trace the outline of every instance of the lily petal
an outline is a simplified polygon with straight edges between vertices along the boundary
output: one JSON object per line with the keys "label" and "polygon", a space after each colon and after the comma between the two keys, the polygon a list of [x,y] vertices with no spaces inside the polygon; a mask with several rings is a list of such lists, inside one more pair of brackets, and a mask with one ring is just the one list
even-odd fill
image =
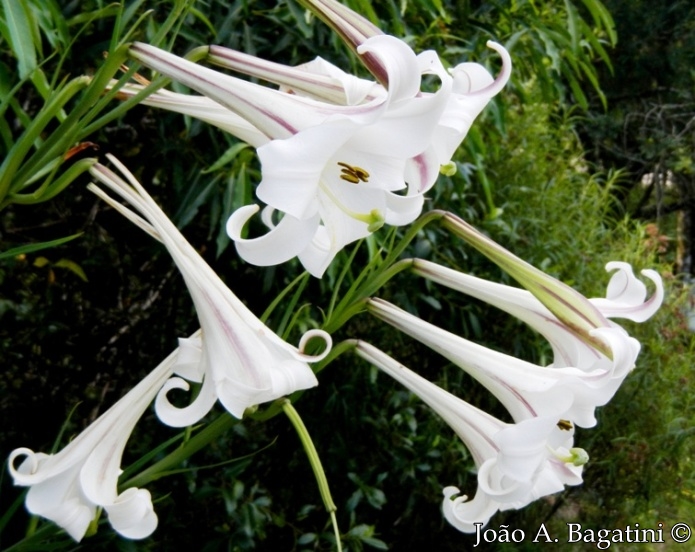
{"label": "lily petal", "polygon": [[453,80],[453,91],[433,138],[433,147],[439,157],[439,161],[442,165],[448,163],[467,134],[475,120],[491,100],[495,96],[504,88],[510,78],[512,69],[512,60],[506,49],[496,42],[488,41],[487,46],[497,52],[502,57],[502,70],[495,80],[483,66],[477,63],[467,62],[458,65],[450,70]]}
{"label": "lily petal", "polygon": [[620,386],[623,378],[614,378],[612,372],[602,368],[583,370],[576,367],[553,368],[542,367],[487,348],[462,338],[426,322],[380,299],[371,299],[368,303],[368,310],[376,316],[428,346],[470,374],[498,398],[517,422],[536,417],[548,417],[556,420],[567,419],[583,427],[591,427],[596,424],[594,409],[608,402]]}
{"label": "lily petal", "polygon": [[[173,388],[185,388],[180,380],[174,380],[165,387],[157,402],[158,408],[167,423],[174,425],[190,425],[198,421],[211,407],[215,395],[228,411],[237,418],[242,418],[245,409],[280,397],[299,389],[304,389],[317,385],[317,380],[307,363],[319,360],[330,352],[331,338],[327,333],[318,330],[304,335],[323,340],[325,346],[322,355],[311,356],[285,342],[262,323],[228,288],[185,239],[130,172],[112,156],[108,157],[128,181],[98,163],[90,172],[96,179],[123,198],[143,216],[151,226],[151,233],[159,238],[167,248],[185,280],[195,306],[201,326],[200,333],[189,342],[180,375],[193,373],[196,378],[203,373],[203,385],[200,393],[191,405],[173,414],[174,407],[166,398],[166,393]],[[119,205],[95,185],[88,188],[112,205]],[[198,363],[198,369],[192,369],[191,364]],[[300,343],[301,348],[307,343],[304,338]]]}
{"label": "lily petal", "polygon": [[478,469],[478,488],[473,501],[467,501],[467,497],[451,498],[460,491],[454,487],[445,487],[443,506],[445,518],[456,528],[465,532],[474,532],[476,523],[486,524],[494,513],[501,509],[519,508],[540,497],[562,490],[565,484],[577,484],[581,482],[581,466],[573,466],[573,470],[567,471],[561,457],[564,449],[557,450],[553,447],[559,442],[571,447],[572,439],[571,433],[558,437],[559,430],[553,417],[533,417],[516,424],[507,424],[465,402],[416,374],[367,342],[355,341],[355,349],[357,354],[395,379],[419,397],[448,423],[469,449]]}
{"label": "lily petal", "polygon": [[250,205],[240,208],[232,214],[228,220],[226,228],[227,233],[234,241],[239,256],[246,261],[257,266],[271,266],[285,262],[302,253],[309,245],[314,237],[319,226],[320,218],[318,214],[308,219],[301,220],[288,214],[284,216],[277,226],[273,226],[268,234],[255,238],[242,238],[242,232],[245,225],[260,208],[256,205]]}
{"label": "lily petal", "polygon": [[656,285],[656,292],[647,300],[646,286],[635,277],[631,267],[628,263],[613,261],[606,264],[606,271],[615,271],[609,283],[605,299],[599,298],[590,300],[606,317],[615,318],[626,318],[636,322],[643,322],[653,316],[663,302],[664,294],[662,279],[656,271],[647,269],[640,272]]}
{"label": "lily petal", "polygon": [[[131,488],[118,495],[117,483],[122,455],[127,441],[137,422],[168,378],[172,375],[179,351],[175,351],[128,393],[58,453],[49,455],[22,448],[14,450],[9,457],[9,470],[16,485],[30,486],[26,499],[26,507],[31,513],[49,519],[64,529],[78,543],[83,537],[99,506],[106,511],[113,528],[123,536],[134,539],[145,538],[155,530],[157,523],[149,491]],[[16,468],[16,460],[24,456],[23,462]]]}

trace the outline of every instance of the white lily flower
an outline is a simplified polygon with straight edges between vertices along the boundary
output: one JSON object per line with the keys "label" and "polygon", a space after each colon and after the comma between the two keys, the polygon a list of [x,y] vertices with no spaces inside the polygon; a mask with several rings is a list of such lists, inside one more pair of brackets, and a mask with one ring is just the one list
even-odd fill
{"label": "white lily flower", "polygon": [[[431,163],[435,158],[420,155],[427,149],[452,87],[452,81],[433,52],[426,52],[417,57],[403,41],[381,34],[360,45],[360,50],[380,59],[389,72],[388,93],[376,93],[361,105],[338,105],[253,84],[200,66],[147,45],[136,43],[131,47],[131,56],[148,66],[195,89],[240,115],[272,141],[258,148],[263,176],[256,195],[272,209],[284,214],[278,225],[271,224],[269,234],[253,239],[243,239],[241,233],[244,225],[257,210],[253,205],[242,208],[232,215],[227,227],[241,257],[253,264],[264,266],[278,264],[296,256],[313,275],[321,276],[335,255],[348,243],[367,236],[385,224],[405,225],[419,216],[423,203],[422,192],[434,183],[438,167],[421,166],[424,161]],[[306,70],[277,69],[277,65],[264,62],[246,63],[247,56],[235,66],[246,68],[246,72],[296,87],[301,78],[306,84],[302,90],[315,90],[318,97],[337,88]],[[422,73],[435,73],[442,83],[438,92],[426,95],[419,93]],[[419,156],[417,171],[409,160]],[[297,233],[288,243],[287,232]],[[222,57],[216,49],[215,59]]]}
{"label": "white lily flower", "polygon": [[[161,89],[146,97],[141,103],[150,106],[194,117],[229,133],[255,147],[259,147],[268,142],[269,138],[245,119],[208,97],[177,93],[165,89]],[[128,83],[119,89],[117,96],[126,99],[134,96],[143,90],[147,84],[140,84]]]}
{"label": "white lily flower", "polygon": [[[480,299],[514,316],[527,324],[546,338],[553,348],[553,367],[576,367],[588,372],[598,367],[611,371],[612,377],[623,378],[634,366],[630,363],[610,361],[606,356],[582,340],[553,314],[529,291],[485,280],[424,260],[416,259],[413,263],[413,272],[438,283]],[[622,262],[608,262],[605,268],[608,272],[614,271],[607,288],[606,297],[586,299],[606,318],[626,318],[638,322],[644,322],[657,311],[663,301],[664,290],[661,278],[654,270],[643,270],[642,274],[655,284],[655,293],[647,300],[647,290],[643,283],[635,277],[630,265]],[[617,349],[624,346],[619,343],[628,339],[616,324],[606,324],[601,331],[615,336]]]}
{"label": "white lily flower", "polygon": [[[93,176],[132,205],[144,219],[113,200],[95,185],[89,185],[91,190],[165,245],[184,278],[192,297],[202,329],[190,338],[180,340],[180,359],[173,371],[180,376],[203,384],[194,402],[184,408],[177,408],[168,401],[166,393],[173,388],[188,390],[189,384],[179,377],[173,378],[166,383],[156,401],[157,414],[164,423],[177,427],[192,425],[208,413],[217,399],[234,417],[241,418],[245,409],[319,384],[308,363],[319,360],[329,353],[332,338],[324,331],[312,330],[303,335],[298,349],[288,344],[261,322],[232,292],[186,240],[130,172],[112,156],[107,156],[128,181],[98,163],[90,170]],[[323,339],[326,348],[320,356],[309,356],[302,351],[311,338]]]}
{"label": "white lily flower", "polygon": [[[435,182],[441,165],[450,163],[451,156],[484,106],[506,84],[512,65],[505,49],[493,42],[488,45],[503,55],[503,72],[495,81],[480,64],[464,63],[446,74],[435,52],[428,51],[416,56],[405,43],[389,35],[373,34],[355,46],[362,59],[372,61],[371,68],[388,83],[388,91],[376,83],[357,78],[320,59],[294,69],[217,46],[208,47],[208,59],[213,63],[280,85],[282,90],[271,90],[199,66],[143,44],[133,44],[131,55],[146,65],[184,83],[231,110],[272,141],[264,145],[253,135],[264,174],[256,195],[269,206],[262,218],[271,231],[261,237],[247,240],[241,236],[245,224],[259,210],[251,205],[234,212],[226,227],[241,257],[253,264],[264,266],[278,264],[297,256],[310,273],[320,277],[337,252],[350,242],[369,235],[384,224],[399,225],[411,223],[421,212],[424,194]],[[420,92],[421,75],[429,72],[438,75],[442,83],[439,91],[434,94]],[[285,213],[278,225],[271,220],[273,211]],[[300,239],[286,240],[289,231],[299,231]]]}
{"label": "white lily flower", "polygon": [[[150,535],[157,526],[157,517],[154,512],[150,493],[146,489],[129,488],[119,494],[117,488],[121,459],[126,444],[136,424],[171,374],[179,352],[175,351],[129,392],[59,452],[54,454],[37,453],[27,448],[16,448],[10,455],[8,464],[10,473],[16,485],[31,487],[26,495],[26,508],[33,514],[49,519],[61,527],[78,543],[84,536],[90,524],[97,514],[97,508],[104,508],[114,530],[123,536],[132,539],[141,539]],[[16,460],[21,457],[25,458],[17,468]]]}
{"label": "white lily flower", "polygon": [[556,422],[566,420],[582,427],[592,427],[597,423],[594,414],[595,407],[608,403],[622,382],[622,378],[613,377],[613,372],[607,369],[613,361],[626,373],[633,365],[639,350],[639,342],[629,337],[619,328],[601,329],[601,336],[614,346],[614,360],[604,359],[585,369],[574,366],[549,369],[479,345],[428,323],[381,299],[371,299],[368,304],[369,311],[381,319],[431,348],[467,372],[497,397],[510,413],[516,422],[538,417],[554,418]]}
{"label": "white lily flower", "polygon": [[[425,168],[435,166],[434,157],[440,166],[450,163],[452,156],[470,129],[473,122],[493,97],[499,93],[511,77],[512,64],[510,56],[504,47],[492,41],[488,41],[486,45],[502,56],[502,69],[497,78],[493,78],[487,70],[480,64],[469,62],[461,63],[448,71],[453,78],[452,92],[432,138],[432,143],[428,150],[411,160],[413,172],[418,166]],[[390,71],[380,58],[361,51],[361,46],[371,38],[383,35],[383,32],[362,16],[335,0],[300,0],[300,2],[331,27],[358,56],[363,63],[379,82],[386,86],[390,85]]]}
{"label": "white lily flower", "polygon": [[540,270],[521,259],[472,226],[453,213],[443,211],[441,221],[443,226],[465,241],[496,264],[525,288],[554,314],[565,328],[590,347],[610,358],[613,353],[612,344],[602,337],[608,334],[601,330],[611,327],[610,323],[597,307],[576,290]]}
{"label": "white lily flower", "polygon": [[376,82],[360,78],[346,72],[320,57],[294,67],[268,61],[223,46],[209,45],[205,60],[218,66],[228,69],[278,85],[281,92],[305,97],[334,105],[351,106],[363,104],[388,95],[386,89]]}
{"label": "white lily flower", "polygon": [[445,519],[462,532],[475,532],[475,523],[486,524],[495,511],[522,507],[542,496],[561,491],[565,485],[581,484],[582,465],[589,459],[584,451],[573,447],[573,431],[559,428],[554,417],[534,417],[515,424],[507,424],[465,402],[418,375],[368,343],[357,341],[356,347],[357,354],[398,381],[421,399],[446,421],[468,448],[478,470],[478,490],[471,501],[464,496],[451,500],[460,491],[454,487],[445,487],[443,507]]}

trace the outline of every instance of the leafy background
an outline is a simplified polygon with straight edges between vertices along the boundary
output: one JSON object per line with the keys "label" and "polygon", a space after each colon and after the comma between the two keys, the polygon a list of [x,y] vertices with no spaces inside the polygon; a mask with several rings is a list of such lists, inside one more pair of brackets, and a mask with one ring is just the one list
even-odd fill
{"label": "leafy background", "polygon": [[[587,528],[643,526],[693,519],[692,312],[693,107],[694,7],[686,0],[667,3],[622,0],[542,1],[354,0],[346,3],[419,51],[434,48],[451,67],[464,60],[482,61],[495,74],[500,62],[483,44],[491,38],[509,47],[515,66],[511,84],[486,109],[457,153],[458,174],[442,178],[429,195],[428,207],[453,210],[525,259],[590,296],[603,296],[607,279],[603,266],[610,260],[628,260],[636,269],[655,267],[664,277],[668,292],[666,304],[648,324],[624,324],[644,345],[637,367],[610,404],[599,410],[599,427],[578,432],[576,442],[591,454],[583,484],[518,511],[496,514],[489,527],[505,524],[532,533],[544,522],[552,535],[566,535],[566,522],[580,522]],[[301,271],[296,262],[264,270],[241,263],[222,231],[228,213],[250,201],[261,174],[253,150],[205,124],[142,106],[124,106],[84,86],[57,108],[53,102],[70,77],[105,74],[103,51],[116,60],[116,46],[122,39],[152,42],[181,55],[199,44],[218,43],[279,62],[297,64],[319,55],[364,77],[365,71],[336,37],[292,1],[138,1],[112,5],[98,1],[2,0],[0,15],[0,191],[11,190],[1,201],[0,251],[81,234],[61,246],[3,256],[0,266],[0,451],[4,458],[17,446],[50,451],[63,428],[62,444],[105,410],[198,326],[186,288],[164,249],[87,192],[84,174],[66,187],[58,175],[82,170],[85,159],[111,151],[133,171],[221,277],[258,315]],[[320,375],[320,386],[304,394],[296,405],[319,449],[334,497],[346,549],[462,550],[474,542],[447,525],[440,513],[441,487],[453,484],[471,493],[476,485],[470,456],[451,430],[417,399],[355,357],[344,356],[329,365]],[[203,550],[332,550],[332,533],[308,464],[292,427],[281,417],[262,423],[246,420],[188,462],[185,471],[150,483],[161,527],[144,542],[123,541],[104,527],[77,546],[63,536],[13,549],[163,550],[184,547]],[[432,322],[486,345],[539,363],[548,362],[548,346],[518,323],[478,302],[402,273],[378,294]],[[418,344],[360,313],[333,338],[366,337],[430,379],[502,418],[506,413],[473,380]],[[433,225],[422,231],[406,253],[440,262],[483,277],[505,281],[497,269]],[[288,335],[295,342],[300,328],[318,325],[349,252],[345,252],[322,280],[308,280],[294,307],[302,309]],[[21,504],[21,492],[2,474],[0,546],[10,548],[33,526]],[[152,412],[144,417],[127,449],[124,466],[177,433],[156,423]],[[52,178],[36,172],[47,159],[59,158],[78,141],[94,143],[61,164]],[[346,280],[355,279],[370,250],[390,242],[384,229],[358,251]],[[29,25],[22,35],[12,26],[19,9]],[[274,328],[286,325],[277,313],[269,319]],[[54,135],[67,138],[50,149]],[[68,116],[84,109],[74,125]]]}

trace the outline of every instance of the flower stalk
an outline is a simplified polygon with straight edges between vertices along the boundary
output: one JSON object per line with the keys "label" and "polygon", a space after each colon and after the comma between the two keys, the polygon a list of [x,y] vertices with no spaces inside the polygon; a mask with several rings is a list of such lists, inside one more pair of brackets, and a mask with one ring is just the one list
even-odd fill
{"label": "flower stalk", "polygon": [[337,508],[333,501],[327,479],[319,456],[312,439],[303,421],[289,399],[282,400],[282,409],[296,430],[302,444],[306,453],[315,476],[324,505],[331,517],[337,544],[338,550],[342,550],[340,536],[335,515]]}

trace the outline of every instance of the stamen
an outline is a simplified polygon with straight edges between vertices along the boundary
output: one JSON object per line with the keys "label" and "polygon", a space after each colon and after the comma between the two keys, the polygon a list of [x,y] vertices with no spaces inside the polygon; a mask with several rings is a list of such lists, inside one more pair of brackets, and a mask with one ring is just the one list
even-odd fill
{"label": "stamen", "polygon": [[340,178],[346,181],[357,185],[360,181],[364,182],[368,182],[370,176],[369,172],[357,166],[352,166],[346,163],[341,162],[337,162],[338,166],[342,167],[341,172]]}
{"label": "stamen", "polygon": [[562,419],[557,422],[557,426],[562,430],[566,431],[570,431],[573,427],[572,423],[571,422],[567,420]]}
{"label": "stamen", "polygon": [[[360,181],[359,177],[356,176],[351,173],[345,173],[340,175],[340,178],[346,181],[354,184],[358,184]],[[342,170],[345,171],[345,169]]]}
{"label": "stamen", "polygon": [[[385,217],[383,212],[378,209],[373,209],[368,213],[360,213],[354,211],[342,203],[329,187],[321,180],[320,185],[321,189],[332,202],[344,213],[348,216],[354,219],[365,223],[369,232],[375,232],[385,225]],[[337,164],[350,168],[350,173],[344,167],[345,174],[341,174],[341,178],[349,182],[356,184],[361,180],[365,182],[370,173],[358,167],[354,168],[344,163]],[[355,169],[360,176],[354,173]],[[366,175],[363,179],[359,177]]]}

